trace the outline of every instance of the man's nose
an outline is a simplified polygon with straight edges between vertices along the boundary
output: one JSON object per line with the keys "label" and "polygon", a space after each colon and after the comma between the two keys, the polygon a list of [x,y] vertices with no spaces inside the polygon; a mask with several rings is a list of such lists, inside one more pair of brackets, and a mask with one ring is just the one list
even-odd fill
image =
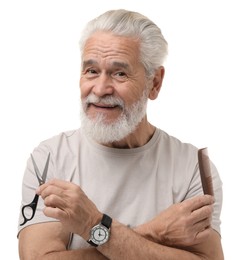
{"label": "man's nose", "polygon": [[101,97],[107,95],[112,95],[114,91],[113,83],[111,78],[110,75],[107,75],[103,73],[96,79],[93,89],[93,93],[98,96]]}

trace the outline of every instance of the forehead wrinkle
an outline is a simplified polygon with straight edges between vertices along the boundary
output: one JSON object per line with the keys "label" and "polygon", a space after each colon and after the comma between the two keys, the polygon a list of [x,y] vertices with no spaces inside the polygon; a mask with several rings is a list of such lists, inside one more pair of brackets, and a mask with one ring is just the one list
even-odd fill
{"label": "forehead wrinkle", "polygon": [[[86,44],[83,52],[83,56],[87,55],[102,56],[100,57],[105,58],[109,57],[114,58],[114,56],[116,61],[118,56],[119,57],[123,56],[127,57],[132,54],[132,52],[136,52],[137,48],[139,47],[139,43],[137,41],[120,36],[122,37],[120,37],[112,35],[104,34],[102,35],[107,38],[105,39],[103,38],[101,34],[96,34],[89,38]],[[137,57],[138,53],[134,53]]]}

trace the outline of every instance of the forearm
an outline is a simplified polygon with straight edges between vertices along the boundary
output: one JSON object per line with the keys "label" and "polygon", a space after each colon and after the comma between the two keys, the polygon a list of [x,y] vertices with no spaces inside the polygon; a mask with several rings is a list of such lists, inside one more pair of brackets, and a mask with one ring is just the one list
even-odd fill
{"label": "forearm", "polygon": [[199,260],[200,257],[190,252],[175,248],[165,246],[155,243],[144,238],[138,234],[134,231],[115,221],[113,221],[110,240],[104,245],[97,248],[97,250],[110,259],[119,260],[123,259],[134,260],[136,259],[141,260],[150,259],[154,260],[158,260],[162,259],[167,260],[167,259],[174,260],[182,259],[187,260]]}
{"label": "forearm", "polygon": [[104,260],[109,259],[103,255],[98,251],[94,248],[88,248],[86,249],[70,250],[66,251],[56,252],[50,252],[44,255],[41,259],[46,260],[60,260],[58,259],[65,260],[77,260],[81,259],[88,260]]}
{"label": "forearm", "polygon": [[70,260],[78,259],[91,260],[106,260],[107,258],[94,248],[85,248],[74,250],[67,250],[66,248],[70,238],[70,235],[68,231],[64,229],[64,228],[60,222],[49,222],[45,223],[40,223],[36,225],[31,225],[25,228],[20,232],[19,237],[19,255],[21,260],[34,260],[38,259],[49,260],[65,260],[63,259]]}

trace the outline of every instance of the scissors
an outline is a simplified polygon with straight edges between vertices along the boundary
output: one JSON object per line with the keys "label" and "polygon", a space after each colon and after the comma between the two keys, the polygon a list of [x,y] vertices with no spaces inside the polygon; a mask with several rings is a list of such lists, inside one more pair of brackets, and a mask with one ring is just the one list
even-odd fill
{"label": "scissors", "polygon": [[[32,219],[34,219],[33,218],[35,214],[38,202],[39,196],[37,193],[31,203],[28,204],[22,207],[22,215],[24,219],[23,223],[21,224],[20,225],[20,226],[24,225],[24,224]],[[50,157],[50,153],[49,153],[47,158],[43,173],[42,175],[41,175],[39,170],[34,159],[32,154],[31,153],[31,157],[33,164],[34,168],[37,179],[38,179],[39,185],[40,186],[45,183],[46,178],[48,170],[49,163]],[[31,209],[31,213],[30,216],[26,214],[25,213],[25,209],[29,208]]]}

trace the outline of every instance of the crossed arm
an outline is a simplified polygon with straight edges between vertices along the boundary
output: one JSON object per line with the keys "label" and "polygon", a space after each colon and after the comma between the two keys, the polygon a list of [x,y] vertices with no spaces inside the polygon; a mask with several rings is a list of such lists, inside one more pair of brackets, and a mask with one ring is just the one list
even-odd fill
{"label": "crossed arm", "polygon": [[19,239],[19,251],[20,259],[24,260],[39,259],[89,259],[93,260],[110,259],[153,259],[184,259],[197,260],[202,259],[219,260],[223,259],[223,256],[219,234],[210,228],[213,200],[212,196],[202,196],[187,200],[181,203],[175,204],[164,211],[149,222],[137,227],[133,230],[123,225],[116,220],[113,220],[110,239],[105,245],[95,248],[91,248],[75,250],[66,250],[70,232],[78,234],[86,240],[89,238],[89,231],[91,227],[100,222],[102,214],[77,185],[68,182],[57,180],[53,180],[41,186],[38,192],[44,200],[46,207],[44,211],[45,215],[59,219],[61,222],[52,222],[32,225],[25,228],[20,232]]}

